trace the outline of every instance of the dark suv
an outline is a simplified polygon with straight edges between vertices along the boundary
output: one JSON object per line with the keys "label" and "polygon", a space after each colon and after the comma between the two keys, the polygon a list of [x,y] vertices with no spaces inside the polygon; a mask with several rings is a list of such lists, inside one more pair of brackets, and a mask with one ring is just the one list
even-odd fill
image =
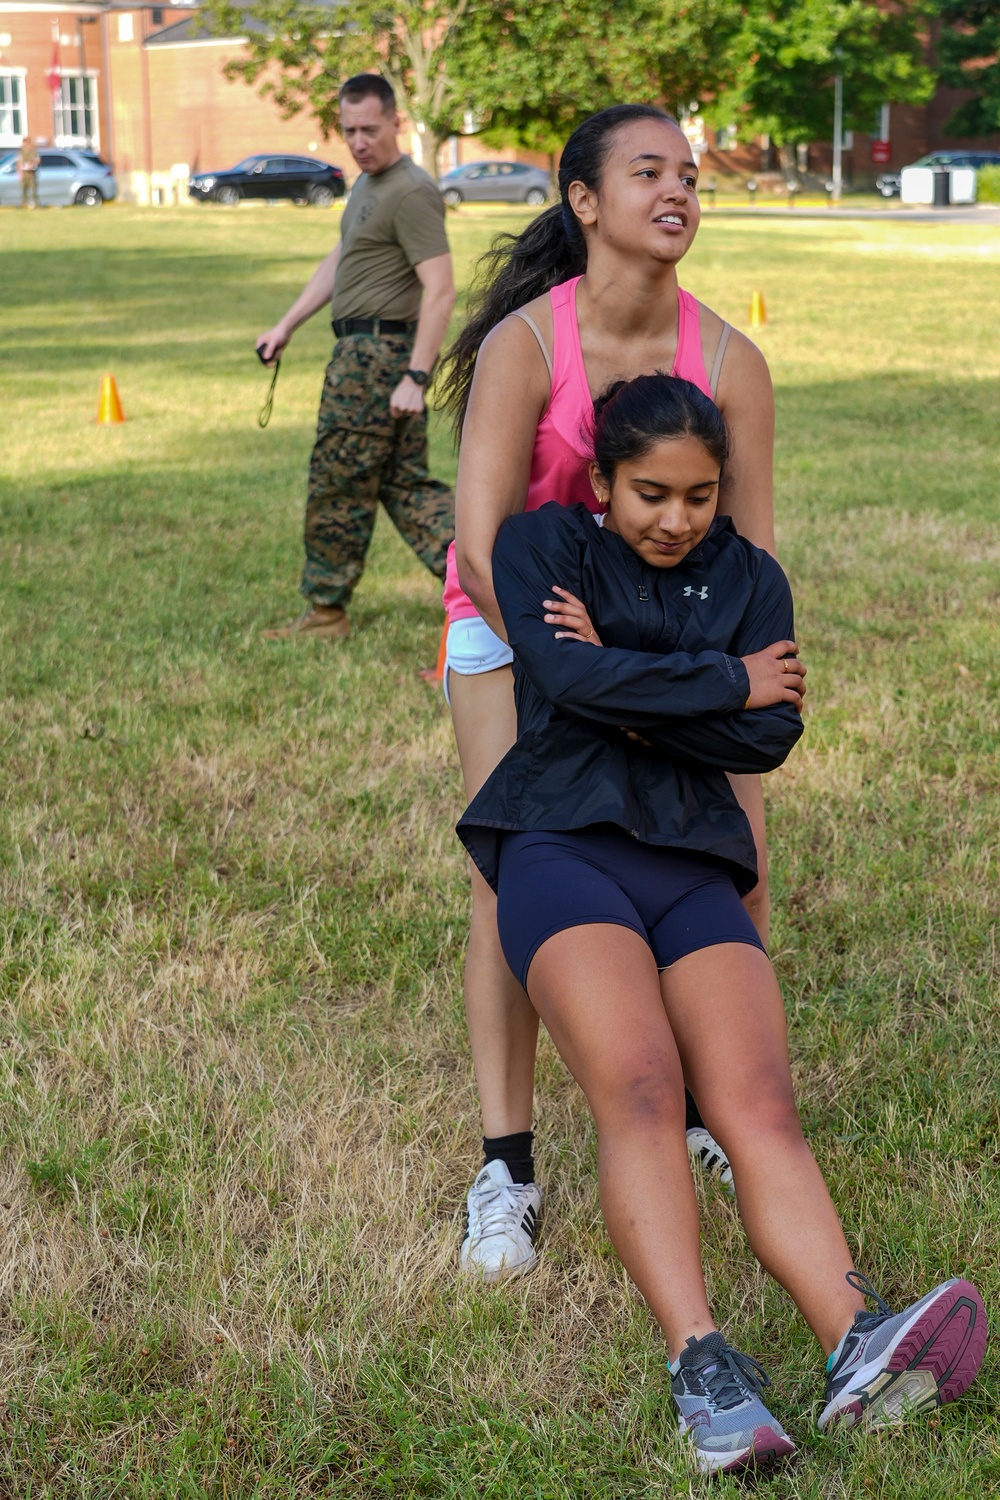
{"label": "dark suv", "polygon": [[327,207],[336,199],[344,196],[346,189],[344,174],[340,168],[312,157],[260,154],[248,157],[233,167],[219,172],[199,172],[189,177],[189,195],[199,201],[213,201],[232,206],[244,199],[256,200],[285,199]]}

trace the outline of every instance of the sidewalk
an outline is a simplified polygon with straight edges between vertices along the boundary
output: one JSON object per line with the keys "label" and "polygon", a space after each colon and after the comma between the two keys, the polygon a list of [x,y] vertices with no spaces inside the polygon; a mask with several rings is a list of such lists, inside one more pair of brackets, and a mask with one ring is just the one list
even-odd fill
{"label": "sidewalk", "polygon": [[981,226],[1000,226],[1000,204],[978,204],[951,208],[909,207],[863,208],[817,206],[788,208],[787,204],[770,206],[728,205],[713,207],[703,204],[702,211],[705,216],[718,216],[791,220],[798,218],[829,220],[871,220],[891,222],[962,224]]}

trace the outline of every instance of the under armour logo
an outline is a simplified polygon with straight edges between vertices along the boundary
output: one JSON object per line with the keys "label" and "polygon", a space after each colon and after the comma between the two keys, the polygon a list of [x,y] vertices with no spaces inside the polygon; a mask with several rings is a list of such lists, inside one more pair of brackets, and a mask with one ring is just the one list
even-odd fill
{"label": "under armour logo", "polygon": [[693,596],[703,600],[707,599],[708,595],[708,591],[707,586],[702,586],[700,591],[689,585],[684,587],[684,596],[687,597]]}

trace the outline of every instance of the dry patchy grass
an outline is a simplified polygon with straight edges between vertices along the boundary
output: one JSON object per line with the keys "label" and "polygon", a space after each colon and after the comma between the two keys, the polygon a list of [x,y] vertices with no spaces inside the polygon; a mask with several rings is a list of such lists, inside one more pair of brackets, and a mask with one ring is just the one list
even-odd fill
{"label": "dry patchy grass", "polygon": [[[0,805],[0,1214],[6,1252],[0,1267],[0,1496],[354,1496],[615,1497],[695,1494],[675,1436],[660,1343],[610,1251],[596,1207],[594,1135],[580,1096],[546,1043],[538,1070],[539,1159],[548,1212],[540,1271],[522,1284],[486,1292],[455,1277],[457,1242],[479,1134],[459,989],[467,894],[454,825],[461,789],[445,708],[415,677],[437,648],[437,591],[386,527],[379,529],[348,647],[297,651],[263,645],[257,629],[294,605],[302,481],[326,332],[304,329],[283,371],[274,423],[265,435],[251,425],[262,393],[249,345],[328,247],[329,215],[242,212],[5,216],[9,328],[2,358],[9,476],[0,492],[6,526]],[[992,460],[1000,363],[984,306],[997,299],[999,270],[977,229],[708,222],[686,282],[739,323],[753,286],[766,290],[772,321],[763,334],[779,397],[779,524],[811,677],[807,738],[769,785],[776,956],[789,1006],[802,1112],[865,1268],[895,1302],[944,1275],[967,1270],[998,1304],[998,967],[996,937],[998,535]],[[943,1500],[1000,1485],[994,1356],[970,1398],[931,1423],[849,1444],[810,1434],[821,1381],[816,1347],[780,1292],[750,1263],[732,1203],[704,1187],[706,1269],[718,1313],[775,1376],[775,1405],[803,1447],[796,1464],[756,1485],[761,1495],[827,1500],[863,1495]],[[102,368],[118,371],[130,422],[116,433],[89,426]],[[463,269],[490,232],[524,216],[464,211],[450,222]],[[454,458],[438,432],[438,467],[451,473]],[[944,293],[953,333],[940,337]]]}

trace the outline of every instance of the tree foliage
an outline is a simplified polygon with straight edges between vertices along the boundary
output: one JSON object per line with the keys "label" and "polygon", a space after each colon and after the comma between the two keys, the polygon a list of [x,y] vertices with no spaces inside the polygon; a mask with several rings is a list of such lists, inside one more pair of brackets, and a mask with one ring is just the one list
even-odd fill
{"label": "tree foliage", "polygon": [[311,4],[296,0],[253,0],[252,4],[236,5],[230,0],[205,0],[204,13],[217,33],[247,36],[245,54],[227,63],[227,76],[258,84],[263,95],[272,97],[286,118],[308,107],[326,138],[337,126],[339,87],[346,77],[362,71],[380,72],[388,79],[426,144],[426,164],[433,170],[438,147],[445,138],[461,128],[463,110],[453,91],[447,58],[460,43],[461,26],[473,0],[395,0],[391,7],[382,0],[335,0],[330,4]]}
{"label": "tree foliage", "polygon": [[738,114],[782,144],[832,138],[833,125],[833,79],[838,72],[844,77],[844,127],[872,132],[879,107],[884,103],[923,103],[933,94],[934,76],[924,62],[921,28],[927,12],[917,3],[885,12],[871,0],[753,0],[744,7],[744,20],[737,43],[739,57],[738,88],[727,102],[733,116]]}
{"label": "tree foliage", "polygon": [[995,0],[942,0],[939,13],[943,24],[938,40],[938,52],[941,81],[955,87],[974,90],[973,97],[960,105],[947,124],[948,133],[958,136],[995,135],[1000,129],[1000,7]]}
{"label": "tree foliage", "polygon": [[929,99],[934,78],[923,61],[920,28],[927,16],[925,5],[936,3],[957,18],[948,33],[949,65],[987,81],[988,130],[997,129],[1000,85],[995,62],[977,70],[975,46],[996,34],[995,0],[909,0],[887,12],[870,0],[614,0],[576,0],[565,6],[546,0],[396,0],[253,0],[205,0],[204,12],[217,32],[248,37],[244,54],[227,64],[227,71],[273,98],[286,117],[308,107],[326,136],[337,124],[337,91],[344,78],[357,71],[379,71],[389,78],[425,144],[424,162],[433,169],[439,144],[473,118],[489,140],[554,152],[585,116],[611,103],[656,100],[679,112],[697,100],[719,124],[739,118],[783,144],[831,137],[833,118],[833,76],[844,74],[845,126],[871,131],[880,104]]}
{"label": "tree foliage", "polygon": [[449,68],[455,89],[483,127],[487,139],[545,150],[555,150],[589,114],[618,102],[662,102],[677,113],[734,80],[730,46],[739,26],[738,0],[620,0],[610,7],[605,0],[575,0],[571,6],[554,5],[548,0],[471,0]]}
{"label": "tree foliage", "polygon": [[244,6],[229,0],[206,0],[204,11],[217,33],[247,36],[246,53],[227,64],[227,72],[273,98],[286,117],[308,107],[327,136],[336,125],[338,85],[354,71],[382,71],[427,143],[428,165],[445,137],[460,132],[470,115],[489,133],[487,138],[549,151],[557,149],[581,120],[606,104],[624,101],[662,101],[678,109],[733,80],[729,45],[738,30],[740,0],[597,0],[576,0],[568,7],[545,0],[399,0],[391,8],[381,0],[338,0],[322,5],[300,0],[255,0]]}

